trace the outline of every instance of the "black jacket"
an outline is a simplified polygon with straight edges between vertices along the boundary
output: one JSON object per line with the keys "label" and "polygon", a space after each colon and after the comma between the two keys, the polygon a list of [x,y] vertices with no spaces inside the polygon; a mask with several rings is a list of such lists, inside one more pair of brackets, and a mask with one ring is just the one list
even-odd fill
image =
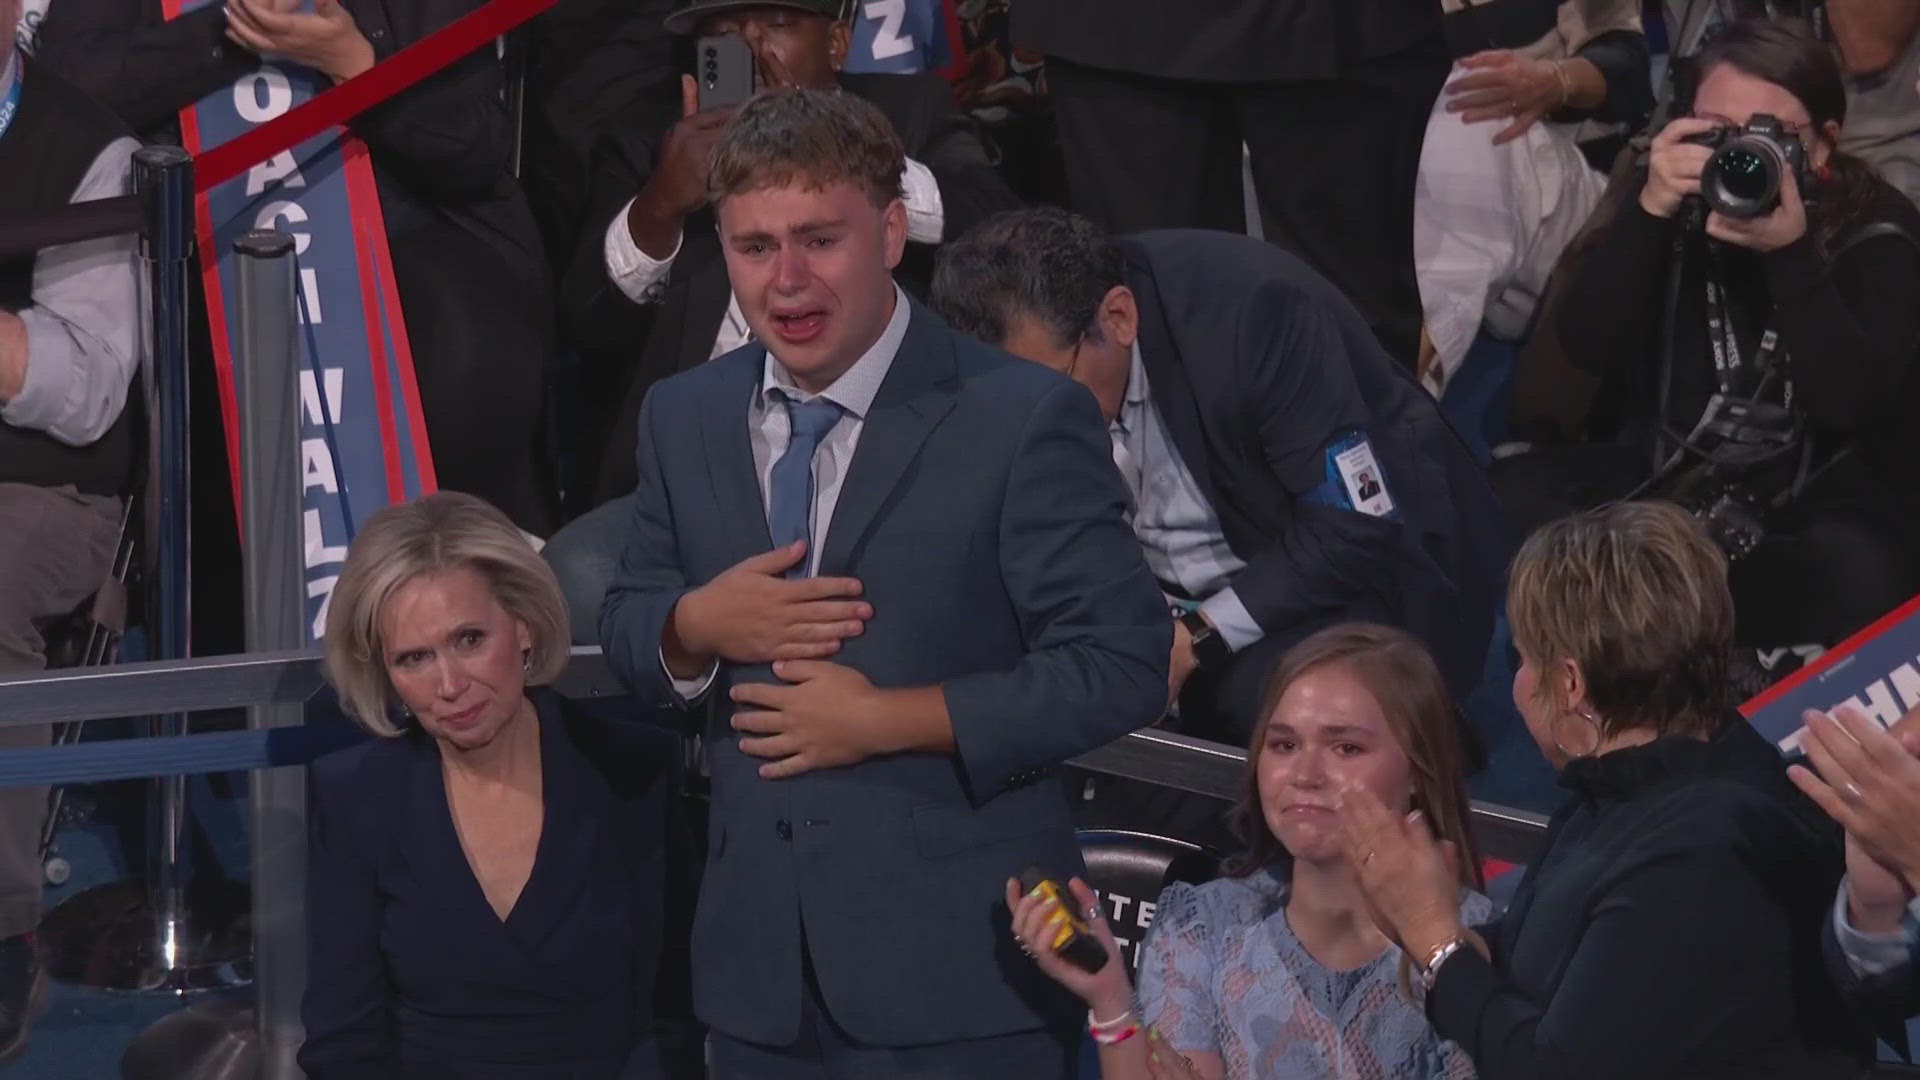
{"label": "black jacket", "polygon": [[169,21],[163,19],[160,0],[61,0],[50,5],[39,35],[36,58],[118,114],[131,127],[151,139],[173,127],[178,111],[227,85],[258,64],[256,56],[225,38],[226,22],[222,4],[212,3]]}
{"label": "black jacket", "polygon": [[[1764,255],[1706,239],[1703,232],[1687,236],[1672,331],[1673,367],[1666,390],[1660,388],[1669,274],[1680,219],[1654,217],[1630,196],[1571,282],[1555,328],[1569,360],[1608,381],[1611,392],[1624,402],[1624,435],[1637,444],[1658,421],[1683,434],[1692,430],[1717,388],[1706,326],[1705,288],[1708,244],[1721,256],[1743,349],[1753,350],[1765,326],[1777,330],[1797,406],[1823,455],[1848,443],[1858,444],[1856,462],[1842,461],[1828,479],[1858,467],[1909,506],[1920,506],[1920,484],[1911,468],[1920,446],[1920,341],[1920,211],[1892,187],[1878,182],[1879,196],[1850,227],[1823,246],[1811,235]],[[1905,234],[1868,235],[1855,242],[1853,232],[1876,223],[1896,224]],[[1661,401],[1668,402],[1665,418],[1656,415]]]}
{"label": "black jacket", "polygon": [[1440,5],[1429,0],[1200,0],[1184,4],[1173,0],[1022,0],[1011,6],[1013,44],[1089,66],[1164,78],[1220,83],[1334,79],[1362,61],[1442,42]]}
{"label": "black jacket", "polygon": [[[586,400],[618,409],[588,421],[585,439],[605,446],[605,457],[594,503],[604,502],[633,490],[635,424],[645,392],[654,382],[708,360],[728,304],[731,288],[710,213],[704,211],[689,218],[661,300],[652,306],[634,303],[609,279],[604,256],[605,231],[647,181],[655,166],[659,143],[674,119],[651,108],[636,108],[612,124],[596,150],[589,215],[562,287],[561,310],[567,340],[581,357]],[[954,107],[950,87],[933,75],[841,74],[841,88],[874,103],[891,121],[908,156],[926,166],[938,180],[943,205],[945,238],[958,236],[987,215],[1017,205],[1017,200],[994,169],[970,121]],[[899,272],[905,286],[916,293],[930,277],[932,245],[911,244]]]}
{"label": "black jacket", "polygon": [[[1468,450],[1406,368],[1387,356],[1352,303],[1297,257],[1275,246],[1233,233],[1159,230],[1121,240],[1140,313],[1140,347],[1153,397],[1186,466],[1217,513],[1230,548],[1246,565],[1231,585],[1266,634],[1298,638],[1331,624],[1359,618],[1402,625],[1427,643],[1457,696],[1466,694],[1481,674],[1511,543],[1495,496]],[[1312,498],[1333,475],[1328,450],[1354,432],[1366,433],[1399,516],[1374,517]]]}
{"label": "black jacket", "polygon": [[1770,1080],[1819,1080],[1856,1076],[1865,1063],[1871,1042],[1848,1016],[1823,968],[1819,936],[1843,868],[1842,834],[1786,779],[1781,755],[1739,716],[1733,714],[1711,742],[1677,736],[1568,764],[1561,781],[1572,795],[1552,820],[1545,846],[1501,919],[1483,929],[1493,960],[1466,948],[1444,963],[1426,1007],[1436,1029],[1468,1052],[1482,1080]]}
{"label": "black jacket", "polygon": [[308,872],[310,959],[302,1012],[307,1036],[298,1061],[312,1080],[368,1080],[452,1076],[481,1080],[546,1077],[653,1080],[661,1075],[657,1049],[640,1050],[656,1029],[656,992],[684,1008],[686,988],[659,983],[663,959],[690,931],[689,855],[677,822],[680,741],[665,730],[597,719],[548,689],[531,690],[541,726],[544,824],[532,873],[505,921],[497,917],[478,885],[449,812],[438,750],[420,731],[366,742],[320,759],[311,766]]}

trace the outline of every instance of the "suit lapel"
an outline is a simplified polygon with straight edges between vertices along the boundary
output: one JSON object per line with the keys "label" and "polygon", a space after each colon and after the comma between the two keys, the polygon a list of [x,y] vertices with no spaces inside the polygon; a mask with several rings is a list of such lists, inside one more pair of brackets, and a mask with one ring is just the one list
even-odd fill
{"label": "suit lapel", "polygon": [[719,367],[720,389],[706,397],[702,424],[710,486],[726,536],[738,541],[725,561],[730,565],[752,554],[768,551],[772,547],[749,436],[749,407],[764,371],[765,349],[752,346],[711,362]]}
{"label": "suit lapel", "polygon": [[951,331],[926,309],[909,298],[910,316],[906,334],[862,427],[856,449],[831,520],[819,568],[822,576],[845,574],[854,553],[932,431],[953,407],[957,376]]}
{"label": "suit lapel", "polygon": [[1154,402],[1184,463],[1211,507],[1220,505],[1197,402],[1160,304],[1157,285],[1149,269],[1137,261],[1130,268],[1130,286],[1135,294],[1139,317],[1139,343]]}

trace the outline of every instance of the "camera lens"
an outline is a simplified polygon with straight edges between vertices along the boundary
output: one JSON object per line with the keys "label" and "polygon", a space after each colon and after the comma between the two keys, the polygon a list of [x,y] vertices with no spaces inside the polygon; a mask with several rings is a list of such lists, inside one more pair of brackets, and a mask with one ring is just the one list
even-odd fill
{"label": "camera lens", "polygon": [[1701,182],[1702,192],[1710,208],[1728,218],[1745,219],[1765,215],[1777,205],[1786,161],[1776,143],[1762,135],[1748,134],[1729,142],[1713,154],[1702,173]]}
{"label": "camera lens", "polygon": [[1719,174],[1721,186],[1731,195],[1742,200],[1761,199],[1768,193],[1770,174],[1768,163],[1762,156],[1745,147],[1734,147],[1721,156]]}

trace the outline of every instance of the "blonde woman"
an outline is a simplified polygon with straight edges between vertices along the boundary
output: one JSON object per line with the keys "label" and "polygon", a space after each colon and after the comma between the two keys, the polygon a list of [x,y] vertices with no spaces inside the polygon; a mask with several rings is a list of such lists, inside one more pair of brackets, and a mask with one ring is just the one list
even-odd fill
{"label": "blonde woman", "polygon": [[441,493],[375,514],[351,547],[328,612],[325,665],[345,709],[378,737],[313,765],[309,886],[310,956],[300,1063],[311,1080],[442,1077],[470,1080],[652,1080],[663,1075],[652,1039],[652,995],[669,899],[668,819],[676,781],[672,740],[588,718],[543,685],[561,672],[568,656],[567,612],[551,572],[505,515],[471,495]]}
{"label": "blonde woman", "polygon": [[[1422,828],[1458,854],[1450,890],[1452,911],[1462,921],[1479,921],[1490,913],[1472,854],[1461,747],[1446,685],[1425,648],[1402,630],[1346,623],[1315,633],[1285,653],[1269,680],[1235,824],[1248,846],[1215,882],[1166,888],[1142,946],[1137,1001],[1109,930],[1096,915],[1093,929],[1110,954],[1108,964],[1091,976],[1031,942],[1045,941],[1050,904],[1006,888],[1016,937],[1043,970],[1086,1002],[1105,1080],[1337,1080],[1361,1075],[1417,1080],[1464,1080],[1474,1075],[1465,1055],[1436,1035],[1404,988],[1399,953],[1368,915],[1341,832],[1338,793],[1358,786],[1401,812],[1418,814]],[[1077,907],[1092,909],[1093,896],[1081,881],[1071,883]]]}
{"label": "blonde woman", "polygon": [[1734,620],[1723,555],[1691,517],[1669,504],[1622,503],[1549,523],[1526,540],[1511,570],[1509,615],[1523,663],[1514,681],[1515,704],[1570,795],[1501,919],[1470,936],[1453,908],[1449,865],[1437,843],[1361,787],[1351,787],[1341,805],[1348,845],[1369,904],[1429,985],[1425,1008],[1437,1031],[1467,1051],[1482,1080],[1636,1080],[1719,1078],[1799,1080],[1854,1078],[1864,1066],[1869,1040],[1849,1022],[1823,967],[1819,937],[1842,871],[1841,833],[1791,786],[1780,753],[1731,708],[1727,676]]}

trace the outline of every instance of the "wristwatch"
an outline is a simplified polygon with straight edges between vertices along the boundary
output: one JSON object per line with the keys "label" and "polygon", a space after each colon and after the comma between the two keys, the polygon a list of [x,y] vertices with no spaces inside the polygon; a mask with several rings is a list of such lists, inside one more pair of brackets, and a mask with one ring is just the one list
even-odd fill
{"label": "wristwatch", "polygon": [[1231,650],[1212,623],[1198,609],[1181,614],[1179,621],[1188,629],[1197,666],[1200,670],[1215,670],[1225,665],[1231,656]]}

